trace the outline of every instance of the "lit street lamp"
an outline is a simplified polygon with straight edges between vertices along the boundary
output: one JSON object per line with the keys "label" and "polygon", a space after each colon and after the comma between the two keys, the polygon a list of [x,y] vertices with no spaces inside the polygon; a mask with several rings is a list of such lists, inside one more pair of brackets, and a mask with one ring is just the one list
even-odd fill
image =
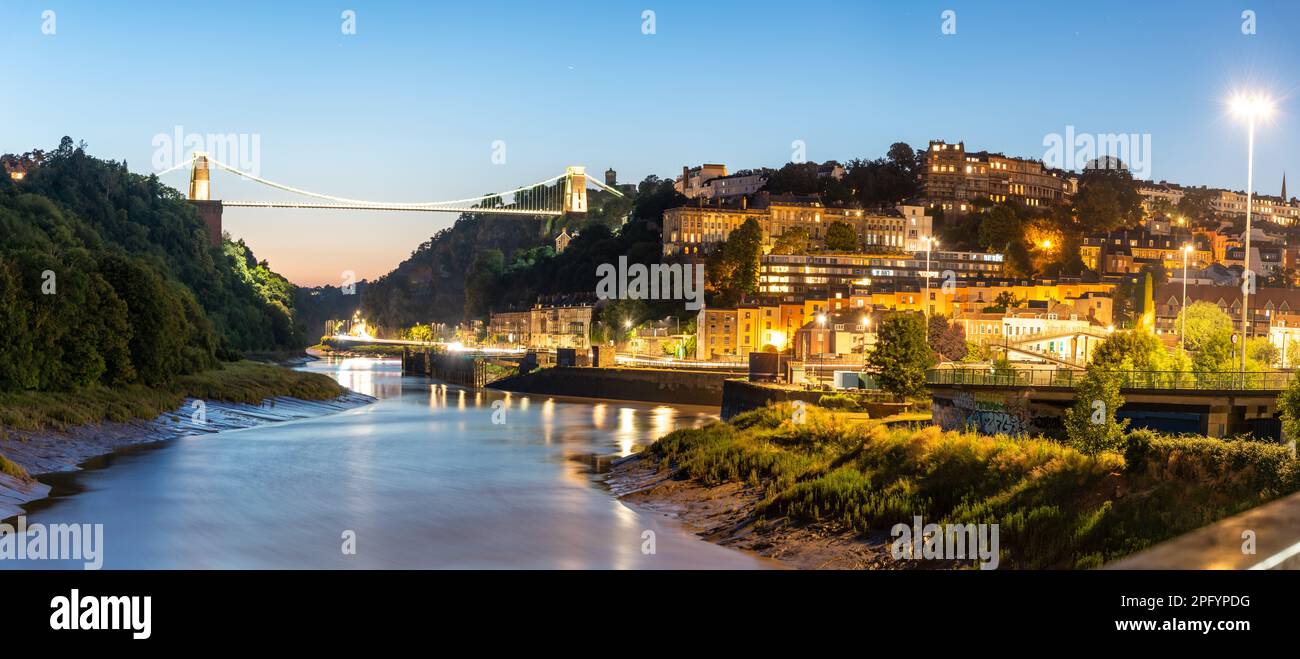
{"label": "lit street lamp", "polygon": [[923,314],[928,316],[930,306],[931,286],[931,252],[933,247],[938,245],[938,240],[928,236],[923,238],[927,246],[926,255],[926,268],[925,277],[926,281],[925,292],[925,298],[923,304]]}
{"label": "lit street lamp", "polygon": [[1181,308],[1182,314],[1182,320],[1180,334],[1180,339],[1183,351],[1186,351],[1185,331],[1186,327],[1187,301],[1187,282],[1188,258],[1193,248],[1190,244],[1183,246],[1183,258],[1184,262],[1183,273],[1183,285],[1182,304]]}
{"label": "lit street lamp", "polygon": [[1272,114],[1272,102],[1268,97],[1261,95],[1249,95],[1237,94],[1231,101],[1232,114],[1247,121],[1248,129],[1248,137],[1246,221],[1244,247],[1245,251],[1242,287],[1242,322],[1240,371],[1244,382],[1246,365],[1246,340],[1249,324],[1248,300],[1250,284],[1250,249],[1253,194],[1253,163],[1255,131],[1257,120],[1266,119]]}

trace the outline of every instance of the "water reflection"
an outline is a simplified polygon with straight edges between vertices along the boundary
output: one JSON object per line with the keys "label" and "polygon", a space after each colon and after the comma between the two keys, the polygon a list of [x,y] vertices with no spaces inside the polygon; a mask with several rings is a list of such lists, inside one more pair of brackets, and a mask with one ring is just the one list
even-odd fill
{"label": "water reflection", "polygon": [[[31,522],[105,524],[105,566],[111,568],[632,568],[757,567],[758,559],[704,542],[669,519],[628,508],[605,491],[594,472],[596,463],[632,452],[673,428],[699,425],[712,419],[712,410],[477,392],[402,376],[396,361],[348,359],[316,362],[308,369],[328,373],[350,388],[381,398],[376,404],[337,415],[172,442],[153,449],[120,454],[111,468],[62,475],[49,479],[62,495],[28,514]],[[357,533],[357,555],[343,556],[339,539],[345,529]],[[642,555],[642,532],[655,531],[657,554]],[[27,564],[23,567],[74,567],[55,563]],[[504,410],[504,423],[493,423],[493,413]]]}

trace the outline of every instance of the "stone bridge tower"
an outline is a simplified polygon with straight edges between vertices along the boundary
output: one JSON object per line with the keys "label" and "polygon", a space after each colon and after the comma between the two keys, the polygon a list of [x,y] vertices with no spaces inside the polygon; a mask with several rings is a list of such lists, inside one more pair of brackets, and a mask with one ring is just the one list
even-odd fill
{"label": "stone bridge tower", "polygon": [[588,205],[585,166],[569,166],[566,170],[565,194],[563,208],[565,214],[585,214],[588,209]]}
{"label": "stone bridge tower", "polygon": [[222,224],[223,206],[221,200],[211,200],[211,185],[208,159],[206,153],[196,153],[189,183],[188,200],[195,206],[208,229],[210,244],[214,246],[220,246],[222,241]]}

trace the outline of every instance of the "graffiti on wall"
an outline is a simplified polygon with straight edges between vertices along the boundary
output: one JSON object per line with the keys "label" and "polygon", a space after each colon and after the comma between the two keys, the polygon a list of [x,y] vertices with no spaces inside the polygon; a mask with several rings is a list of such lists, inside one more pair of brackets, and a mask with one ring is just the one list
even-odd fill
{"label": "graffiti on wall", "polygon": [[1029,411],[1027,399],[1013,392],[973,392],[961,391],[954,394],[952,398],[934,397],[933,402],[933,418],[944,430],[973,431],[983,434],[1025,435],[1039,432]]}

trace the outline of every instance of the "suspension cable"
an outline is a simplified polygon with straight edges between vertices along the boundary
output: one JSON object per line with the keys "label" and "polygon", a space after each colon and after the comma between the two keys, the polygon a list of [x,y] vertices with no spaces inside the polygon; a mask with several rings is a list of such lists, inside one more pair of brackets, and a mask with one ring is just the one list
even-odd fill
{"label": "suspension cable", "polygon": [[430,202],[380,202],[347,198],[304,190],[265,179],[232,167],[209,157],[207,161],[224,170],[250,180],[291,193],[332,201],[337,203],[362,205],[376,207],[392,206],[421,207],[468,204],[511,195],[537,186],[555,182],[566,175],[561,174],[536,184],[521,187],[505,192],[484,195],[464,199]]}

